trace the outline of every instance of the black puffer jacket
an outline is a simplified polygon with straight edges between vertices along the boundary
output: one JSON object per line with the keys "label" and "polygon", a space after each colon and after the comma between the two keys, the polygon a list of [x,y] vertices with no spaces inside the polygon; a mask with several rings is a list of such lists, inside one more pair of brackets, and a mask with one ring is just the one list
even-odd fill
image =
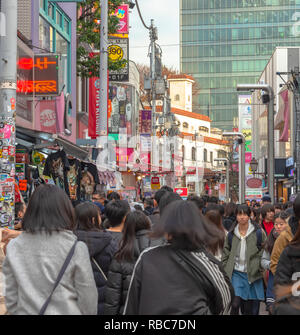
{"label": "black puffer jacket", "polygon": [[150,247],[157,245],[160,242],[151,240],[148,236],[149,232],[148,230],[141,230],[136,233],[136,238],[134,246],[134,260],[131,262],[125,261],[119,262],[114,258],[111,264],[108,275],[108,279],[106,288],[105,292],[104,315],[122,315],[131,279],[135,264],[141,252]]}
{"label": "black puffer jacket", "polygon": [[[85,242],[88,248],[90,256],[94,258],[106,276],[108,275],[109,267],[113,258],[113,257],[117,250],[117,245],[109,232],[101,231],[85,231],[79,230],[75,233],[79,240]],[[103,314],[104,300],[104,290],[106,285],[106,281],[102,274],[92,260],[91,261],[92,267],[97,288],[98,292],[98,315]]]}
{"label": "black puffer jacket", "polygon": [[[286,285],[295,283],[300,277],[296,275],[300,273],[300,245],[294,246],[289,244],[283,251],[280,256],[275,275],[274,280],[274,286],[279,285]],[[293,277],[294,274],[294,279]]]}

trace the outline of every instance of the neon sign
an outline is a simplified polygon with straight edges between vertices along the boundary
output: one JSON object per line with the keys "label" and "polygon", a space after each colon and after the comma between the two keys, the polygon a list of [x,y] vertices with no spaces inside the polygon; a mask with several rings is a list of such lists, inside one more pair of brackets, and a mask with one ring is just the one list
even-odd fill
{"label": "neon sign", "polygon": [[36,80],[24,80],[21,78],[17,82],[17,93],[24,94],[32,94],[44,96],[55,96],[59,94],[58,81],[58,56],[53,54],[47,55],[35,55],[34,59],[26,57],[20,58],[17,63],[18,69],[22,71],[22,73],[29,71],[33,71],[33,78]]}

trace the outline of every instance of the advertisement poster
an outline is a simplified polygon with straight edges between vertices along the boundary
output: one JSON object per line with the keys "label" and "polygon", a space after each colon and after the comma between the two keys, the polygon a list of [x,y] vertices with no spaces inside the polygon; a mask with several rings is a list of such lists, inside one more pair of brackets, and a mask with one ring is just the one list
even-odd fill
{"label": "advertisement poster", "polygon": [[128,38],[114,38],[110,37],[109,39],[108,52],[108,56],[110,61],[114,63],[115,62],[125,60],[127,61],[121,69],[117,70],[113,70],[109,71],[109,81],[116,81],[120,82],[128,81],[129,79],[129,45]]}

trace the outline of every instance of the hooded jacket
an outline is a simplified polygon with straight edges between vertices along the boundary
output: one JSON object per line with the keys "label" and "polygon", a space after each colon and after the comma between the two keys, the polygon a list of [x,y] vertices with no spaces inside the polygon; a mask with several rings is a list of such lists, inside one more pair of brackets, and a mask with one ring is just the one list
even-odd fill
{"label": "hooded jacket", "polygon": [[98,292],[98,315],[103,314],[104,300],[104,292],[106,284],[106,280],[92,260],[92,256],[93,257],[104,273],[107,276],[112,259],[118,248],[117,243],[113,239],[110,233],[105,231],[85,231],[79,230],[75,233],[81,241],[85,242],[88,248],[93,271],[94,277]]}
{"label": "hooded jacket", "polygon": [[[256,227],[251,229],[251,227],[254,227],[252,223],[249,222],[249,226],[246,238],[242,241],[241,237],[237,234],[235,228],[232,240],[231,249],[228,240],[229,235],[226,236],[225,245],[223,250],[222,261],[223,266],[225,271],[231,280],[232,274],[234,269],[238,271],[247,272],[248,277],[250,284],[262,278],[262,270],[260,265],[263,252],[263,248],[259,249],[258,250],[257,243],[256,229],[261,229]],[[266,239],[266,235],[262,229],[262,246]]]}
{"label": "hooded jacket", "polygon": [[195,315],[218,314],[229,313],[231,303],[233,296],[233,289],[219,262],[211,255],[203,250],[196,252],[181,251],[174,248],[169,243],[168,245],[160,246],[147,249],[141,254],[135,266],[131,280],[124,310],[124,315]]}
{"label": "hooded jacket", "polygon": [[272,271],[273,275],[275,275],[277,266],[280,256],[282,252],[285,248],[291,241],[296,233],[299,224],[297,219],[293,216],[289,219],[288,225],[289,224],[286,230],[282,232],[276,240],[272,251],[271,257],[270,270]]}

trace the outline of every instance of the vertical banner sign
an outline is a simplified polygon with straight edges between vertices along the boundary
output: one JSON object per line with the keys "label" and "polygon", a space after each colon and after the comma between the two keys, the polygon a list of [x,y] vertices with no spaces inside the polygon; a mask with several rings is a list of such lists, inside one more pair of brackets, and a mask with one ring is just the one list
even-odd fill
{"label": "vertical banner sign", "polygon": [[242,132],[245,138],[245,157],[242,159],[245,159],[245,178],[246,188],[245,190],[246,198],[251,200],[254,199],[259,199],[260,190],[258,189],[249,188],[247,183],[248,179],[253,178],[252,172],[250,168],[250,163],[252,159],[252,114],[251,99],[251,95],[239,95],[239,131]]}
{"label": "vertical banner sign", "polygon": [[[96,77],[93,77],[89,79],[89,113],[88,130],[88,134],[92,139],[96,139],[100,134],[100,126],[99,128],[100,122],[100,79]],[[108,108],[107,107],[107,111],[108,115],[110,113],[110,109]]]}
{"label": "vertical banner sign", "polygon": [[129,32],[129,6],[130,5],[126,4],[118,7],[114,13],[112,15],[116,16],[119,20],[119,25],[118,29],[116,33],[119,34],[128,34]]}
{"label": "vertical banner sign", "polygon": [[150,110],[141,110],[139,116],[139,121],[140,143],[140,159],[143,167],[143,171],[151,171],[151,159],[152,145],[151,134],[152,128],[151,130],[152,124],[152,111]]}

